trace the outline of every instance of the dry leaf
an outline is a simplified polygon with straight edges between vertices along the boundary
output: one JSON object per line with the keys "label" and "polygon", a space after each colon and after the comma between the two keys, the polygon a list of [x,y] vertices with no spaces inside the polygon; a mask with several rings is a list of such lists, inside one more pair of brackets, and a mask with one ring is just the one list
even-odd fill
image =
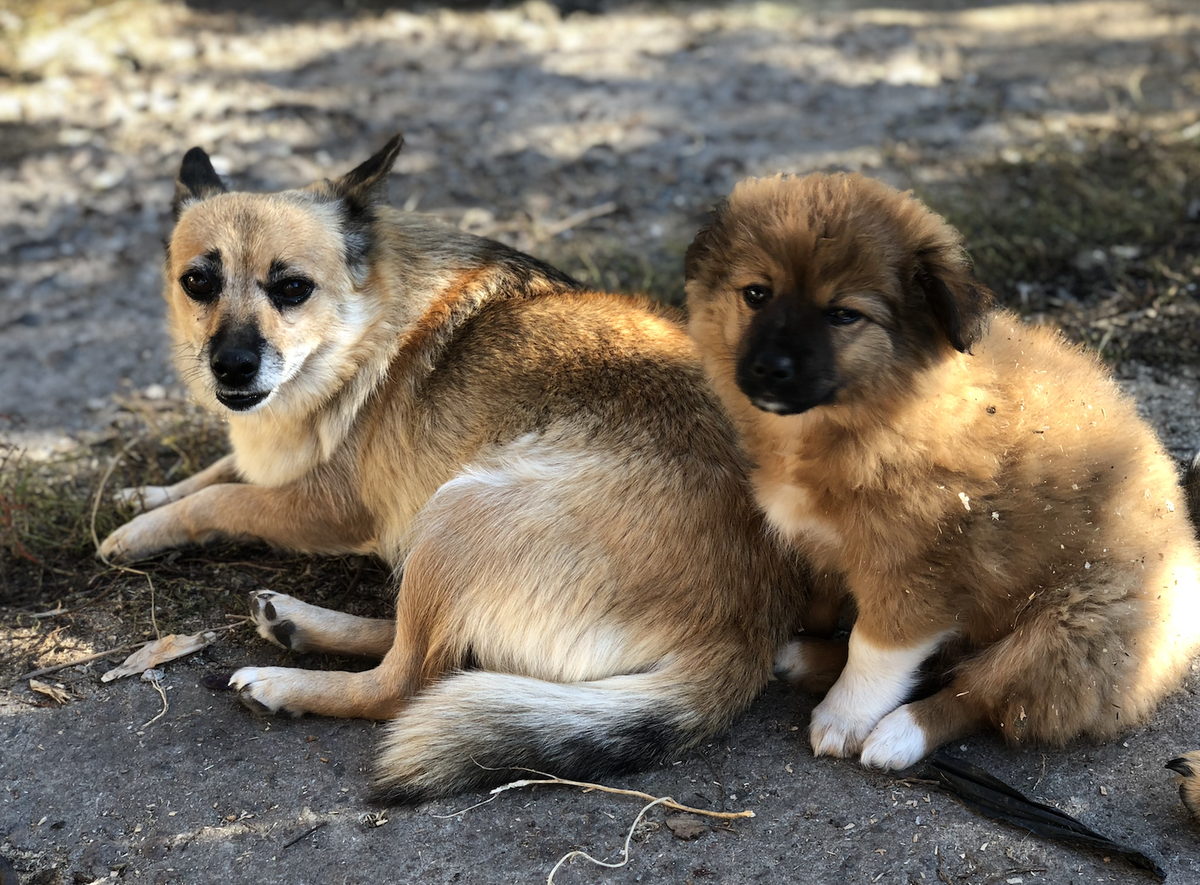
{"label": "dry leaf", "polygon": [[109,682],[115,679],[140,673],[157,665],[195,652],[205,647],[215,640],[216,634],[212,631],[190,635],[181,635],[172,634],[148,643],[128,657],[122,664],[103,674],[101,682]]}
{"label": "dry leaf", "polygon": [[665,824],[669,828],[676,838],[686,841],[698,838],[709,831],[710,827],[694,815],[687,814],[671,815],[665,819]]}
{"label": "dry leaf", "polygon": [[71,696],[66,690],[40,681],[35,679],[29,679],[29,686],[31,690],[45,695],[60,704],[65,704],[70,700]]}

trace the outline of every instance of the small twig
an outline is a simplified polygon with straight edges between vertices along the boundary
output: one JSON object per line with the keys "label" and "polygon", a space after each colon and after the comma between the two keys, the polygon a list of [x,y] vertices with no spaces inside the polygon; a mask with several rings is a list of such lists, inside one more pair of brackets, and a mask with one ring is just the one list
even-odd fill
{"label": "small twig", "polygon": [[666,798],[660,798],[652,801],[641,809],[630,828],[622,852],[622,860],[618,862],[608,862],[599,860],[581,850],[575,850],[568,853],[561,858],[552,869],[547,879],[547,885],[553,885],[553,879],[555,874],[561,866],[572,858],[577,856],[582,857],[595,865],[612,869],[623,867],[629,863],[631,843],[638,825],[649,810],[656,805],[665,804],[672,801]]}
{"label": "small twig", "polygon": [[163,708],[155,717],[143,724],[142,729],[147,727],[162,718],[167,712],[169,707],[165,691],[161,685],[159,679],[150,679],[150,684],[157,690],[161,697],[163,702]]}
{"label": "small twig", "polygon": [[289,841],[283,845],[281,851],[286,850],[316,832],[329,822],[326,820],[322,820],[308,830]]}
{"label": "small twig", "polygon": [[39,620],[57,617],[71,613],[75,610],[69,609],[63,609],[61,599],[55,609],[42,612],[23,615],[34,620]]}
{"label": "small twig", "polygon": [[497,794],[512,789],[533,785],[564,785],[580,787],[589,791],[598,791],[650,800],[678,811],[726,820],[755,817],[755,813],[751,810],[736,812],[721,812],[695,808],[681,804],[669,797],[658,797],[639,791],[614,788],[592,783],[569,780],[546,774],[545,779],[527,779],[515,781],[493,789],[490,793]]}
{"label": "small twig", "polygon": [[161,633],[157,623],[156,614],[155,589],[150,576],[147,572],[127,566],[118,564],[114,564],[109,567],[121,573],[137,575],[145,578],[149,587],[150,595],[150,616],[151,624],[155,634],[156,639],[161,638]]}
{"label": "small twig", "polygon": [[131,643],[112,649],[87,655],[67,662],[43,668],[23,674],[14,680],[14,684],[33,678],[38,678],[74,666],[82,664],[123,652],[142,646],[145,642]]}
{"label": "small twig", "polygon": [[616,212],[618,205],[611,200],[596,206],[578,211],[558,221],[540,228],[535,234],[534,241],[541,241],[553,238],[571,229],[596,218]]}

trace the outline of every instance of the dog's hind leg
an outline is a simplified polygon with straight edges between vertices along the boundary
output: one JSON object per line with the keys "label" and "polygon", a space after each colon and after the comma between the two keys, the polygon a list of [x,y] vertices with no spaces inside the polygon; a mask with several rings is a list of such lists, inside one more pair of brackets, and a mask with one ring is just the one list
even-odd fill
{"label": "dog's hind leg", "polygon": [[343,718],[392,719],[421,685],[421,676],[427,662],[424,647],[419,647],[410,640],[418,633],[398,624],[390,647],[377,667],[361,672],[329,671],[276,667],[243,667],[230,676],[229,686],[237,690],[243,703],[256,712],[297,716],[306,713]]}
{"label": "dog's hind leg", "polygon": [[824,694],[834,685],[845,667],[848,656],[848,645],[847,640],[800,636],[790,641],[779,650],[774,663],[775,675],[786,680],[796,687],[808,692]]}
{"label": "dog's hind leg", "polygon": [[[330,650],[367,654],[369,649],[382,650],[382,659],[376,668],[361,672],[320,671],[277,667],[246,667],[234,672],[229,685],[237,690],[243,702],[254,711],[295,715],[306,713],[343,718],[392,719],[407,703],[411,696],[451,668],[463,666],[465,651],[445,642],[453,615],[453,591],[444,567],[450,557],[434,555],[429,543],[416,542],[406,562],[398,593],[397,618],[394,622],[355,618],[300,603],[289,597],[256,595],[251,605],[261,610],[260,633],[264,621],[278,620],[281,614],[303,617],[322,642],[330,643]],[[362,645],[355,646],[354,631],[363,629]],[[275,612],[275,618],[269,617],[268,606]]]}
{"label": "dog's hind leg", "polygon": [[381,660],[393,645],[396,629],[394,620],[359,617],[308,604],[288,595],[269,591],[255,591],[250,598],[250,612],[260,636],[273,643],[297,653],[314,652],[362,656]]}
{"label": "dog's hind leg", "polygon": [[901,706],[879,722],[864,744],[861,760],[866,766],[895,769],[907,767],[941,744],[988,725],[998,730],[1009,743],[1036,742],[1059,746],[1079,736],[1104,740],[1144,720],[1165,693],[1173,688],[1197,646],[1197,572],[1184,551],[1161,564],[1137,564],[1134,572],[1117,565],[1092,564],[1090,580],[1044,592],[1019,618],[1013,631],[956,667],[951,684],[930,697]]}

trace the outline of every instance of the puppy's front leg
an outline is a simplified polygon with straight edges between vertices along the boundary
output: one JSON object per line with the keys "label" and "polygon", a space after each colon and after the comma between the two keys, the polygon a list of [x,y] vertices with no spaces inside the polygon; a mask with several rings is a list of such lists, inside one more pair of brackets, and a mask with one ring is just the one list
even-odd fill
{"label": "puppy's front leg", "polygon": [[335,554],[372,552],[374,548],[371,520],[362,509],[339,500],[334,496],[315,498],[298,486],[271,488],[247,484],[220,484],[209,486],[135,518],[109,535],[100,546],[98,554],[104,560],[131,560],[145,557],[164,550],[191,544],[203,544],[222,538],[240,538],[260,540],[274,546],[300,552]]}
{"label": "puppy's front leg", "polygon": [[810,729],[810,738],[815,755],[846,757],[856,755],[876,724],[904,701],[916,682],[920,666],[946,638],[941,634],[909,646],[898,646],[876,638],[873,631],[864,628],[860,621],[850,632],[847,664],[841,674],[821,703],[814,709]]}
{"label": "puppy's front leg", "polygon": [[116,504],[129,507],[138,513],[150,511],[164,505],[181,499],[211,485],[237,482],[239,479],[233,454],[229,454],[216,461],[208,467],[181,481],[169,486],[149,486],[124,488],[114,494],[113,499]]}

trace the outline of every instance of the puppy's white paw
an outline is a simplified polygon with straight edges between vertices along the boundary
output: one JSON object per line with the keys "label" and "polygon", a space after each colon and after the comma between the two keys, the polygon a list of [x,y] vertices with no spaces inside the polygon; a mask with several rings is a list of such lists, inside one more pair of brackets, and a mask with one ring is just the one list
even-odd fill
{"label": "puppy's white paw", "polygon": [[298,684],[303,678],[304,671],[289,668],[273,667],[245,667],[236,671],[229,679],[229,686],[237,691],[243,704],[256,713],[298,716],[306,712],[295,703]]}
{"label": "puppy's white paw", "polygon": [[812,710],[812,721],[809,727],[809,738],[812,742],[812,752],[816,755],[829,755],[841,759],[856,755],[875,722],[862,716],[862,709],[857,706],[848,692],[840,692],[835,685],[825,699]]}
{"label": "puppy's white paw", "polygon": [[175,500],[170,491],[170,487],[158,486],[147,486],[143,487],[130,487],[121,489],[113,495],[113,501],[117,506],[131,510],[135,513],[141,513],[158,508]]}
{"label": "puppy's white paw", "polygon": [[911,705],[905,704],[885,716],[871,732],[864,743],[860,760],[863,767],[896,770],[906,768],[914,764],[926,755],[930,748],[924,731],[911,714]]}
{"label": "puppy's white paw", "polygon": [[801,639],[794,639],[781,647],[777,653],[774,664],[774,676],[783,679],[795,682],[800,681],[808,672],[805,661],[804,649],[805,645]]}

